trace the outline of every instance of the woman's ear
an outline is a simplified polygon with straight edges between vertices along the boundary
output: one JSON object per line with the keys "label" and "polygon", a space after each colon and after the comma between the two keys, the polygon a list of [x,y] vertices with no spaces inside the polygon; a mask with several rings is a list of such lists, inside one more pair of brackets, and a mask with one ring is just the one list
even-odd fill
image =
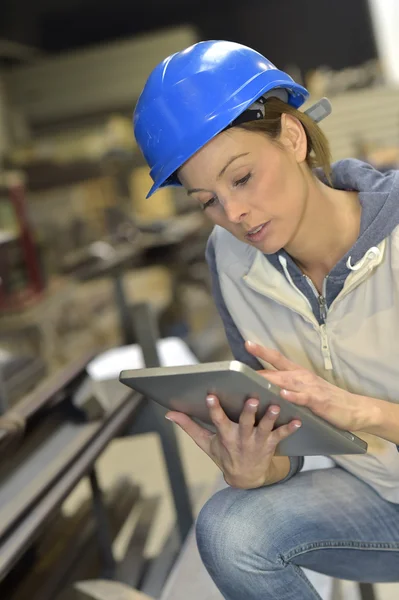
{"label": "woman's ear", "polygon": [[281,127],[280,142],[284,145],[286,149],[293,153],[298,163],[302,163],[306,160],[307,152],[307,137],[303,126],[299,120],[295,117],[284,112],[281,116]]}

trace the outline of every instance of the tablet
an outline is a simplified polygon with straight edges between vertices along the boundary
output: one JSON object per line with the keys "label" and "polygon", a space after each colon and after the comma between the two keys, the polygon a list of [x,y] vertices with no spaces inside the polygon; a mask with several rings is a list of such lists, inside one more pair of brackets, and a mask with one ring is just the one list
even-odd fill
{"label": "tablet", "polygon": [[120,375],[121,382],[170,410],[183,412],[211,431],[216,431],[210,418],[206,400],[207,394],[216,394],[228,418],[237,423],[245,401],[251,397],[259,400],[256,422],[264,415],[269,405],[274,404],[280,406],[280,413],[275,426],[283,425],[295,419],[300,419],[303,426],[278,445],[276,454],[282,456],[296,456],[362,454],[367,453],[367,443],[352,433],[338,429],[313,413],[305,407],[296,406],[280,396],[280,388],[270,383],[260,374],[243,363],[234,360],[185,366],[146,368],[142,369],[122,371]]}

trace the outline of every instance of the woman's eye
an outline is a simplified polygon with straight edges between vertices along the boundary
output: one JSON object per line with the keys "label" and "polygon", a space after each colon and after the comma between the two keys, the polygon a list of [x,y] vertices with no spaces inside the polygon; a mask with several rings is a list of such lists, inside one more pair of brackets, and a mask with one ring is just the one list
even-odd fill
{"label": "woman's eye", "polygon": [[210,207],[214,205],[216,202],[218,200],[214,197],[208,201],[203,204],[202,205],[202,209],[205,210]]}
{"label": "woman's eye", "polygon": [[246,176],[234,182],[234,186],[236,187],[239,186],[244,185],[248,182],[251,177],[251,173],[248,173]]}

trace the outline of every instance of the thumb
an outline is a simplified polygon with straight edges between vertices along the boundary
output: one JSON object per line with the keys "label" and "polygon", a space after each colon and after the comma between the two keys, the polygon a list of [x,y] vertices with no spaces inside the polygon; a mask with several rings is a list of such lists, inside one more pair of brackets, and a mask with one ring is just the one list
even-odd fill
{"label": "thumb", "polygon": [[215,435],[195,422],[187,415],[183,413],[174,411],[170,411],[165,416],[166,419],[175,423],[193,439],[193,440],[207,455],[211,457],[210,449],[211,445],[211,440]]}

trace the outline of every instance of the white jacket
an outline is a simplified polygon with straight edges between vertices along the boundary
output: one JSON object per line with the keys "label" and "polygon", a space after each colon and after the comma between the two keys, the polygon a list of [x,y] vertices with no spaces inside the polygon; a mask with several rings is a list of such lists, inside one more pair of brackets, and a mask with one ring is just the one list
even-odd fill
{"label": "white jacket", "polygon": [[[220,227],[215,227],[211,237],[214,248],[221,293],[229,313],[243,338],[278,350],[288,358],[336,385],[351,392],[393,402],[399,402],[399,227],[376,247],[371,248],[352,269],[341,292],[329,307],[325,325],[319,325],[305,295],[296,287],[284,265],[284,256],[280,257],[285,276],[271,265],[267,258],[254,248],[241,242]],[[399,503],[399,454],[396,445],[371,435],[355,432],[369,443],[368,455],[332,457],[336,463],[366,482],[387,500]]]}

